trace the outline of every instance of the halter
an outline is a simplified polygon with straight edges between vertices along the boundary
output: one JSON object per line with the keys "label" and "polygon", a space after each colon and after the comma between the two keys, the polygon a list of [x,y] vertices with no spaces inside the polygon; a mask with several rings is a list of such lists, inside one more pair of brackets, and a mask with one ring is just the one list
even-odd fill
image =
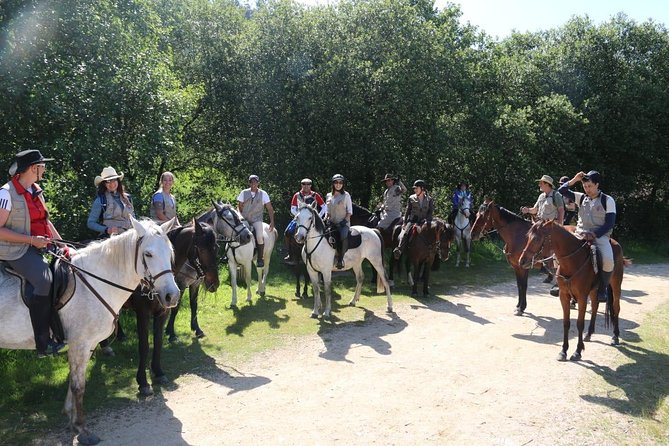
{"label": "halter", "polygon": [[[312,265],[312,269],[316,270],[315,269],[311,261],[311,257],[318,247],[322,241],[326,236],[325,232],[312,237],[307,237],[310,231],[314,224],[315,217],[313,215],[313,209],[312,212],[312,218],[308,227],[301,224],[296,227],[295,236],[300,228],[304,228],[307,234],[307,236],[304,243],[305,247],[305,252],[307,257],[307,261]],[[319,238],[319,240],[310,252],[306,247],[307,240],[311,238]]]}
{"label": "halter", "polygon": [[[146,261],[142,254],[142,263],[144,270],[144,277],[141,279],[140,284],[142,294],[146,295],[151,301],[155,293],[155,280],[156,280],[163,275],[169,273],[173,273],[172,269],[167,269],[160,272],[157,275],[153,276],[148,268]],[[139,248],[144,238],[144,236],[138,238],[135,249],[135,270],[138,275],[137,262],[139,255]],[[148,278],[146,273],[148,272]]]}

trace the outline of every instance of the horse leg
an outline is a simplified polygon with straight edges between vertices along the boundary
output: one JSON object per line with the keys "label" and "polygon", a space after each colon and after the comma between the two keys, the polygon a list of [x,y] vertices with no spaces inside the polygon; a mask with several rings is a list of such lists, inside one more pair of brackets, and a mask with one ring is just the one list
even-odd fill
{"label": "horse leg", "polygon": [[364,273],[362,269],[362,265],[361,263],[352,267],[352,271],[353,269],[356,279],[356,285],[355,292],[353,297],[350,301],[348,305],[351,306],[355,306],[359,300],[363,284],[364,278]]}
{"label": "horse leg", "polygon": [[421,264],[416,261],[415,260],[412,264],[413,271],[411,272],[410,277],[412,277],[412,289],[411,296],[416,298],[417,294],[417,286],[418,282],[420,279],[420,265]]}
{"label": "horse leg", "polygon": [[311,281],[314,294],[314,307],[311,316],[313,318],[318,318],[319,313],[321,305],[319,273],[310,267],[307,268],[307,269],[310,280]]}
{"label": "horse leg", "polygon": [[190,285],[189,290],[189,298],[191,314],[191,319],[190,326],[191,330],[195,332],[196,338],[201,338],[205,337],[205,334],[199,325],[197,317],[198,311],[198,299],[200,286],[199,282],[194,284]]}
{"label": "horse leg", "polygon": [[169,315],[169,312],[161,309],[160,314],[154,315],[153,322],[153,340],[154,342],[152,356],[151,367],[154,377],[153,384],[164,385],[169,382],[161,367],[161,356],[163,340],[163,336],[162,336],[164,324]]}
{"label": "horse leg", "polygon": [[568,339],[570,324],[570,297],[568,292],[561,287],[560,292],[560,300],[563,312],[563,342],[562,349],[558,356],[558,361],[566,361],[568,347],[569,347]]}
{"label": "horse leg", "polygon": [[332,272],[330,268],[326,268],[322,273],[323,277],[323,282],[325,298],[325,306],[323,312],[323,319],[330,321],[331,317],[331,306],[332,284]]}
{"label": "horse leg", "polygon": [[584,342],[590,342],[592,333],[594,335],[599,302],[598,301],[596,295],[596,291],[592,290],[590,294],[591,308],[591,317],[588,328],[587,333],[584,338]]}
{"label": "horse leg", "polygon": [[465,267],[469,268],[470,267],[471,249],[471,235],[470,237],[465,239],[466,243],[466,262]]}
{"label": "horse leg", "polygon": [[[380,279],[384,286],[387,298],[387,313],[393,313],[393,307],[392,296],[390,290],[391,285],[386,277],[385,272],[383,266],[383,258],[376,258],[367,260],[372,264],[374,270]],[[392,266],[392,259],[391,264]]]}
{"label": "horse leg", "polygon": [[[579,361],[582,356],[582,352],[585,348],[583,340],[584,323],[586,308],[586,304],[584,299],[583,304],[579,300],[578,313],[577,325],[578,335],[578,342],[576,350],[569,360],[573,361]],[[591,310],[594,312],[594,309]]]}
{"label": "horse leg", "polygon": [[[246,300],[247,304],[252,302],[252,291],[251,293],[252,285],[252,269],[253,263],[250,260],[247,265],[242,266],[246,284],[247,295]],[[261,272],[258,275],[258,280],[261,281],[262,267],[261,269],[256,270]]]}
{"label": "horse leg", "polygon": [[304,280],[302,298],[308,298],[308,285],[310,280],[309,277],[305,263],[301,263],[299,267],[300,268],[300,272]]}
{"label": "horse leg", "polygon": [[293,267],[293,271],[295,278],[295,283],[296,285],[295,292],[294,296],[299,299],[301,297],[300,292],[301,288],[300,284],[301,266],[299,263],[297,265]]}
{"label": "horse leg", "polygon": [[423,278],[423,297],[429,297],[429,281],[431,268],[430,266],[431,262],[427,263],[425,263],[423,269],[424,269]]}
{"label": "horse leg", "polygon": [[271,249],[273,246],[273,242],[271,245],[266,238],[264,245],[264,266],[261,270],[257,268],[258,276],[258,287],[256,293],[262,297],[266,295],[266,281],[268,273],[269,266],[271,258]]}
{"label": "horse leg", "polygon": [[231,291],[232,297],[230,307],[236,310],[237,306],[237,263],[233,260],[234,256],[228,254],[229,262],[228,260],[229,267],[231,287]]}
{"label": "horse leg", "polygon": [[85,377],[87,365],[94,346],[86,345],[80,345],[77,343],[69,343],[68,359],[70,368],[70,376],[68,390],[64,408],[65,413],[68,415],[71,428],[77,433],[77,439],[79,444],[88,446],[97,444],[101,441],[98,436],[87,430],[85,423],[85,419],[83,405],[83,401],[85,390]]}
{"label": "horse leg", "polygon": [[[139,390],[140,396],[148,396],[153,394],[152,386],[149,386],[146,374],[146,369],[149,352],[148,331],[148,327],[150,316],[150,312],[146,305],[142,305],[137,302],[139,305],[135,305],[136,311],[138,342],[138,348],[139,358],[138,367],[136,375],[136,380],[139,386]],[[131,299],[141,300],[141,297],[133,295]]]}
{"label": "horse leg", "polygon": [[516,308],[515,315],[522,316],[526,308],[527,304],[526,296],[527,292],[527,286],[528,280],[529,270],[522,268],[519,266],[514,266],[514,269],[516,277],[518,292],[518,302]]}
{"label": "horse leg", "polygon": [[183,294],[184,291],[181,291],[179,304],[171,309],[164,334],[168,336],[168,342],[173,343],[178,342],[178,338],[175,333],[174,326],[176,316],[180,307]]}
{"label": "horse leg", "polygon": [[456,262],[455,267],[459,267],[460,266],[461,256],[462,246],[463,242],[460,236],[456,236],[456,249],[457,247],[456,254]]}
{"label": "horse leg", "polygon": [[391,254],[391,256],[389,260],[389,266],[388,270],[389,272],[387,280],[390,287],[394,287],[394,270],[396,266],[399,267],[398,263],[394,258]]}

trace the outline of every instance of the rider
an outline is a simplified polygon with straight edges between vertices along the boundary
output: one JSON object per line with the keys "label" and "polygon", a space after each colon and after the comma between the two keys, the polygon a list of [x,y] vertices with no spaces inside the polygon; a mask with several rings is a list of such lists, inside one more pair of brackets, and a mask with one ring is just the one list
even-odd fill
{"label": "rider", "polygon": [[[321,195],[317,192],[312,191],[312,180],[308,178],[301,179],[301,189],[293,195],[291,202],[291,207],[290,211],[293,216],[298,215],[300,204],[309,205],[316,202],[320,209],[319,215],[322,217],[327,213],[327,207]],[[292,220],[287,227],[284,233],[284,243],[287,248],[289,245],[289,238],[294,235],[296,225],[294,220]],[[295,265],[299,262],[292,257],[290,250],[288,250],[288,255],[284,258],[284,262],[289,265]]]}
{"label": "rider", "polygon": [[[609,239],[614,226],[616,217],[616,204],[612,197],[603,193],[599,188],[601,181],[601,173],[591,169],[587,174],[582,171],[577,173],[573,178],[563,184],[559,190],[561,194],[577,203],[578,207],[578,220],[575,233],[594,243],[600,256],[601,264],[599,275],[599,284],[597,292],[597,299],[601,302],[606,302],[607,296],[607,289],[614,267],[614,253]],[[571,191],[570,187],[577,183],[581,181],[584,193]]]}
{"label": "rider", "polygon": [[335,174],[332,178],[332,188],[330,193],[328,193],[326,198],[327,212],[329,222],[337,228],[340,236],[341,248],[337,260],[336,269],[344,269],[344,256],[348,248],[348,238],[350,226],[350,220],[353,210],[351,196],[345,189],[345,179],[343,175],[339,174]]}
{"label": "rider", "polygon": [[[578,213],[577,206],[573,200],[563,196],[564,202],[564,206],[565,210],[564,214],[563,225],[570,225]],[[560,187],[566,182],[568,182],[570,178],[566,175],[561,177],[559,181]]]}
{"label": "rider", "polygon": [[274,229],[274,210],[269,197],[267,193],[258,187],[260,178],[256,175],[250,175],[248,180],[250,187],[241,191],[237,199],[238,203],[238,208],[243,217],[252,225],[255,234],[257,245],[257,261],[256,263],[258,267],[264,267],[264,261],[263,256],[264,252],[264,241],[263,218],[264,210],[266,207],[270,218],[269,229],[271,233]]}
{"label": "rider", "polygon": [[548,175],[543,175],[538,181],[541,192],[534,206],[530,208],[526,206],[521,207],[521,213],[535,215],[540,219],[545,221],[550,220],[555,220],[561,224],[564,219],[564,201],[562,196],[559,192],[554,190],[553,178]]}
{"label": "rider", "polygon": [[455,218],[459,209],[460,203],[464,198],[468,198],[470,202],[470,205],[473,209],[474,205],[473,197],[469,189],[469,185],[467,182],[461,181],[454,192],[452,198],[452,210],[449,215],[448,220],[450,224],[454,224]]}
{"label": "rider", "polygon": [[175,180],[174,174],[168,171],[161,173],[160,182],[160,188],[152,195],[150,214],[151,218],[158,223],[163,223],[177,216],[176,208],[177,208],[175,197],[170,193]]}
{"label": "rider", "polygon": [[411,231],[415,224],[431,223],[434,209],[434,204],[433,200],[427,193],[427,185],[425,181],[421,180],[416,180],[413,185],[414,193],[409,198],[404,216],[404,224],[401,232],[399,236],[400,244],[393,252],[395,259],[399,259],[408,242]]}
{"label": "rider", "polygon": [[383,194],[383,203],[380,208],[381,212],[381,217],[377,226],[383,230],[387,230],[392,224],[396,220],[401,217],[401,200],[402,196],[407,190],[407,189],[399,177],[388,173],[381,181],[385,182],[386,188]]}
{"label": "rider", "polygon": [[50,297],[52,281],[52,274],[48,265],[40,251],[48,246],[52,239],[60,239],[60,235],[49,219],[42,190],[36,182],[43,179],[47,161],[52,161],[52,158],[44,158],[38,150],[25,150],[15,154],[15,160],[8,172],[12,178],[0,190],[0,259],[4,261],[26,280],[25,293],[25,300],[28,305],[38,357],[47,356],[47,349],[51,349],[54,353],[63,346],[52,341],[50,337],[50,324],[52,308]]}
{"label": "rider", "polygon": [[102,171],[100,175],[95,177],[94,184],[97,188],[96,197],[92,204],[87,223],[89,229],[99,232],[101,237],[107,237],[121,233],[132,227],[130,216],[135,217],[134,210],[130,195],[125,192],[122,183],[123,173],[118,174],[113,167],[105,167]]}

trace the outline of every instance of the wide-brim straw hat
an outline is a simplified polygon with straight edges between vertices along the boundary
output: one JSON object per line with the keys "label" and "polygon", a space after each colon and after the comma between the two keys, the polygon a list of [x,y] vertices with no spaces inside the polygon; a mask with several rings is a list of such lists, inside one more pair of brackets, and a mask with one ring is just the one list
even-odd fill
{"label": "wide-brim straw hat", "polygon": [[551,187],[554,187],[554,183],[553,178],[547,175],[544,175],[539,179],[535,181],[539,182],[543,182],[547,183],[551,185]]}
{"label": "wide-brim straw hat", "polygon": [[123,180],[124,174],[122,171],[119,175],[114,168],[109,166],[103,169],[100,175],[96,176],[94,180],[94,183],[96,187],[103,181],[106,181],[116,179]]}

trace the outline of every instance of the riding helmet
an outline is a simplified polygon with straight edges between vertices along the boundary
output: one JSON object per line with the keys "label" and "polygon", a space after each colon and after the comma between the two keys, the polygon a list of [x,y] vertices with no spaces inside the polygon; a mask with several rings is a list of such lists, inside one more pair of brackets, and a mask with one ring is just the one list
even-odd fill
{"label": "riding helmet", "polygon": [[332,178],[331,180],[334,184],[335,181],[341,181],[344,183],[346,182],[345,178],[343,175],[339,174],[335,174]]}
{"label": "riding helmet", "polygon": [[428,189],[427,188],[427,185],[425,181],[419,179],[414,182],[413,187],[420,187],[424,190]]}

